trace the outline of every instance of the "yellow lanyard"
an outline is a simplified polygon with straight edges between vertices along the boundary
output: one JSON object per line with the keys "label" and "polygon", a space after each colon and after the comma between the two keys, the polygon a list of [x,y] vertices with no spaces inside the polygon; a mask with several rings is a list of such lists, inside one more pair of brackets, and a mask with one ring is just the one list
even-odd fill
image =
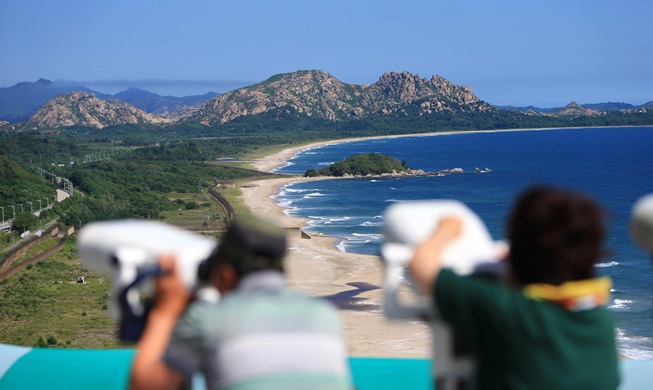
{"label": "yellow lanyard", "polygon": [[524,287],[523,293],[529,298],[537,300],[545,300],[561,306],[570,311],[580,311],[589,310],[606,304],[608,300],[612,283],[610,277],[602,277],[600,278],[566,282],[558,286],[546,284],[530,284]]}

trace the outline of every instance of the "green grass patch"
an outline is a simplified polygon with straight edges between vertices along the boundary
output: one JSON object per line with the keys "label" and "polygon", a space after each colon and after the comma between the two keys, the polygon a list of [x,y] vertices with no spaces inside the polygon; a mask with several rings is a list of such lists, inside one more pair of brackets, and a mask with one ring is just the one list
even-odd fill
{"label": "green grass patch", "polygon": [[205,189],[199,193],[169,193],[167,197],[177,205],[176,209],[162,212],[162,221],[193,231],[204,231],[202,232],[220,231],[224,230],[225,211],[219,203]]}
{"label": "green grass patch", "polygon": [[[117,323],[110,315],[108,308],[110,296],[110,282],[108,276],[90,272],[79,262],[75,245],[71,240],[60,251],[49,258],[5,280],[0,283],[0,342],[15,345],[67,348],[116,348],[125,347],[116,339]],[[84,276],[85,284],[76,283],[78,276]]]}
{"label": "green grass patch", "polygon": [[20,264],[45,251],[51,248],[56,245],[59,241],[53,238],[44,241],[31,247],[26,253],[11,263],[14,265]]}
{"label": "green grass patch", "polygon": [[[291,144],[273,145],[260,147],[251,151],[246,155],[245,159],[257,159],[277,153],[289,148],[301,146],[303,144]],[[309,142],[305,142],[304,144],[309,145],[307,144],[314,142],[313,141]]]}
{"label": "green grass patch", "polygon": [[244,201],[242,195],[242,191],[238,188],[230,187],[226,187],[220,191],[220,194],[230,203],[233,208],[236,215],[251,215],[251,211]]}

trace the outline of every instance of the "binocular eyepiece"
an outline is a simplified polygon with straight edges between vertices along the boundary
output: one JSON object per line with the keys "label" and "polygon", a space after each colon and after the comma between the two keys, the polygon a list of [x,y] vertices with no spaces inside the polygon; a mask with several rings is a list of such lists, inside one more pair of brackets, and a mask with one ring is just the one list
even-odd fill
{"label": "binocular eyepiece", "polygon": [[474,275],[481,274],[486,277],[502,280],[504,271],[503,262],[499,261],[507,251],[507,244],[494,241],[479,216],[462,203],[454,200],[434,200],[396,203],[387,208],[384,214],[384,241],[381,248],[381,255],[385,265],[384,310],[386,317],[390,319],[406,319],[425,318],[430,319],[434,346],[434,374],[444,389],[450,384],[456,388],[470,379],[473,368],[473,359],[454,342],[453,329],[440,320],[433,304],[418,294],[418,303],[406,304],[399,301],[399,291],[402,284],[410,284],[410,278],[405,275],[406,266],[413,256],[415,247],[424,241],[434,232],[442,218],[451,216],[459,218],[462,223],[461,234],[449,243],[442,254],[442,265],[461,275]]}
{"label": "binocular eyepiece", "polygon": [[201,286],[202,264],[211,254],[218,244],[215,240],[160,222],[136,220],[117,220],[113,221],[90,223],[81,229],[78,240],[78,247],[81,259],[88,268],[100,272],[112,274],[111,310],[113,315],[119,322],[119,338],[123,341],[134,342],[138,340],[144,328],[154,297],[154,280],[161,272],[158,263],[159,256],[165,253],[172,253],[176,255],[182,279],[186,287],[193,292]]}
{"label": "binocular eyepiece", "polygon": [[653,255],[653,193],[642,197],[634,204],[631,215],[630,230],[634,242],[651,255]]}

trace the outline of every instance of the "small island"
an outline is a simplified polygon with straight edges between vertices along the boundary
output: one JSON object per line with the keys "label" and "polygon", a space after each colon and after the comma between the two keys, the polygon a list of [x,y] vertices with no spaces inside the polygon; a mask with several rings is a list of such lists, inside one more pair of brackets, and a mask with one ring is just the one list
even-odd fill
{"label": "small island", "polygon": [[[355,155],[321,169],[310,169],[305,172],[304,177],[390,177],[413,176],[443,176],[447,174],[465,173],[462,168],[447,169],[436,172],[426,172],[420,169],[416,170],[407,167],[406,161],[400,161],[390,156],[372,152],[370,153]],[[484,173],[491,172],[490,168],[481,169],[476,167],[474,173]]]}
{"label": "small island", "polygon": [[321,169],[310,169],[305,172],[304,177],[331,176],[337,177],[352,176],[375,176],[385,174],[396,174],[402,172],[406,172],[410,170],[406,165],[406,160],[401,162],[390,156],[372,152],[370,153],[355,155]]}

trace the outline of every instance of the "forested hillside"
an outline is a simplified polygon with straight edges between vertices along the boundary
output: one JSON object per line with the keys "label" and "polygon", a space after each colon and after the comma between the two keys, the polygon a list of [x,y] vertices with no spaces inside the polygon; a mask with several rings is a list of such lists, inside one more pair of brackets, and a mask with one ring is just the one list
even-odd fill
{"label": "forested hillside", "polygon": [[10,210],[7,206],[11,205],[22,204],[24,209],[30,210],[29,202],[49,197],[51,199],[55,191],[53,187],[42,177],[35,171],[20,163],[4,150],[0,149],[0,206],[5,207],[5,217],[9,214]]}

